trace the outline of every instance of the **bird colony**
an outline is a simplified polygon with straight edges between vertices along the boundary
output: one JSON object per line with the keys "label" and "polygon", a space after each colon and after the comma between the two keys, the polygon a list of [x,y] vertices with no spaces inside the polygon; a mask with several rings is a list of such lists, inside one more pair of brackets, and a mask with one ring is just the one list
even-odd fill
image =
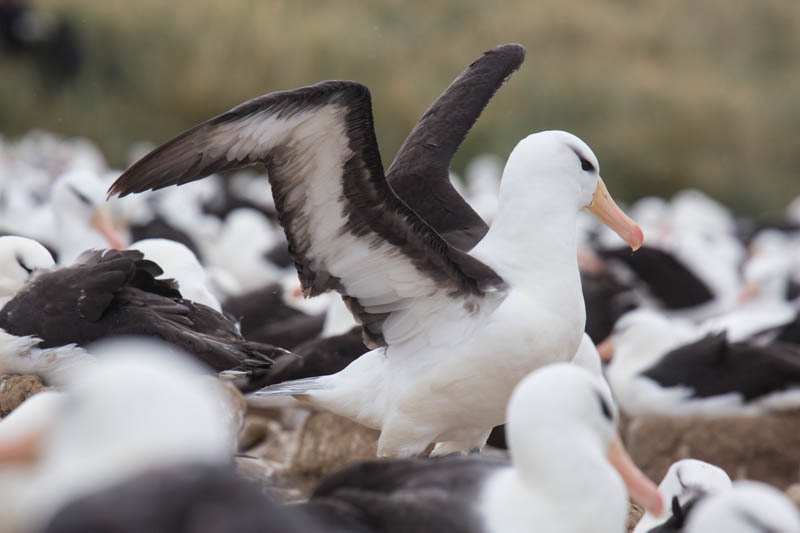
{"label": "bird colony", "polygon": [[[637,424],[675,420],[752,422],[795,413],[800,405],[800,201],[768,224],[735,218],[724,206],[697,190],[684,190],[668,200],[649,196],[621,210],[601,176],[601,157],[577,136],[561,131],[534,132],[509,148],[509,157],[479,156],[467,166],[463,179],[449,170],[454,154],[490,99],[524,62],[525,49],[511,43],[487,51],[459,75],[423,115],[385,171],[375,136],[370,92],[358,82],[332,81],[257,97],[177,135],[160,146],[135,146],[127,170],[110,169],[93,143],[39,132],[0,142],[0,485],[0,532],[283,532],[800,532],[800,516],[785,487],[746,479],[748,470],[714,467],[715,457],[689,457],[686,449],[660,451],[677,459],[667,470],[643,472],[626,446]],[[302,455],[323,466],[297,483],[288,476]],[[798,444],[792,435],[781,434],[786,447]]]}

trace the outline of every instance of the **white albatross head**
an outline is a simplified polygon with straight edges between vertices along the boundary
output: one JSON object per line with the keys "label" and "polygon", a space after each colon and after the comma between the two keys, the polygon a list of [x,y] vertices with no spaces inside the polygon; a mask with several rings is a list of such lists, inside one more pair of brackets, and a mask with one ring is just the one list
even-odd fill
{"label": "white albatross head", "polygon": [[95,173],[84,170],[77,170],[62,174],[54,183],[51,192],[51,203],[56,214],[57,230],[60,234],[59,245],[67,257],[58,257],[61,264],[69,264],[85,249],[101,246],[94,235],[101,236],[108,246],[115,249],[123,249],[125,246],[122,238],[114,226],[108,211],[105,206],[105,185]]}
{"label": "white albatross head", "polygon": [[36,270],[51,268],[56,264],[49,251],[42,245],[34,240],[17,236],[1,236],[0,241],[0,308],[18,292],[31,278]]}
{"label": "white albatross head", "polygon": [[601,359],[606,361],[611,360],[613,365],[629,364],[639,368],[645,368],[654,363],[662,356],[672,349],[696,339],[698,335],[691,325],[678,319],[670,319],[657,310],[646,308],[637,308],[622,315],[615,324],[610,336],[597,346]]}
{"label": "white albatross head", "polygon": [[615,232],[634,250],[642,246],[644,238],[641,228],[622,212],[611,197],[599,172],[599,163],[594,153],[580,138],[563,131],[545,131],[529,135],[520,141],[509,156],[503,175],[503,182],[514,181],[510,188],[501,184],[501,197],[505,188],[506,196],[520,194],[523,188],[531,190],[541,198],[540,206],[549,206],[556,209],[563,209],[571,204],[577,210],[586,209]]}

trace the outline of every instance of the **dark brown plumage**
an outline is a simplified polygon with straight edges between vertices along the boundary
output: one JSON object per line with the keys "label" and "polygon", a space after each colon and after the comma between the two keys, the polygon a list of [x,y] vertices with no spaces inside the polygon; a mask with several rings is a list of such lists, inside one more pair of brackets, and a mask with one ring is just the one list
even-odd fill
{"label": "dark brown plumage", "polygon": [[648,246],[643,246],[634,253],[626,248],[619,248],[603,250],[599,253],[603,258],[620,261],[629,267],[646,286],[649,291],[668,309],[679,309],[701,305],[712,300],[715,296],[707,285],[695,274],[673,255],[663,250]]}
{"label": "dark brown plumage", "polygon": [[354,327],[351,331],[338,335],[322,338],[313,339],[293,347],[291,353],[280,356],[276,358],[275,364],[269,373],[269,379],[262,381],[264,386],[292,380],[333,374],[343,369],[359,356],[370,350],[362,341],[361,327]]}
{"label": "dark brown plumage", "polygon": [[284,287],[279,283],[272,283],[261,288],[239,295],[231,296],[222,303],[223,311],[239,322],[242,335],[248,340],[280,346],[289,349],[319,335],[324,326],[325,314],[309,315],[286,304],[284,300]]}
{"label": "dark brown plumage", "polygon": [[207,306],[183,299],[175,281],[155,279],[163,271],[153,262],[145,259],[140,251],[92,250],[81,255],[73,265],[39,273],[0,310],[0,328],[16,336],[33,335],[43,340],[39,346],[50,347],[75,343],[82,346],[103,338],[121,335],[138,335],[155,336],[192,354],[216,371],[240,370],[249,375],[265,374],[272,362],[272,358],[286,351],[269,345],[248,342],[240,334],[231,320]]}
{"label": "dark brown plumage", "polygon": [[484,530],[476,503],[479,499],[487,477],[508,466],[508,462],[499,458],[471,455],[441,457],[426,459],[415,458],[390,461],[371,461],[355,464],[338,471],[322,481],[313,492],[308,502],[294,506],[293,513],[299,517],[332,525],[334,531],[400,533],[439,531],[479,532]]}
{"label": "dark brown plumage", "polygon": [[800,348],[794,345],[777,342],[763,346],[750,341],[740,342],[727,341],[726,333],[711,334],[692,343],[677,348],[664,355],[657,363],[642,372],[643,376],[653,380],[662,388],[683,387],[692,390],[689,400],[735,393],[740,394],[745,402],[759,400],[769,395],[800,387]]}
{"label": "dark brown plumage", "polygon": [[458,148],[494,94],[521,65],[525,57],[525,48],[516,44],[505,44],[487,51],[456,78],[422,116],[402,145],[387,173],[387,178],[393,190],[451,245],[463,250],[469,250],[481,240],[488,230],[488,226],[452,186],[449,173],[452,160]]}
{"label": "dark brown plumage", "polygon": [[180,464],[149,470],[115,485],[81,497],[68,504],[55,515],[44,529],[44,533],[77,533],[94,532],[117,533],[206,533],[214,531],[230,533],[304,533],[323,530],[321,524],[289,516],[284,507],[265,496],[261,487],[238,477],[230,468],[200,464]]}

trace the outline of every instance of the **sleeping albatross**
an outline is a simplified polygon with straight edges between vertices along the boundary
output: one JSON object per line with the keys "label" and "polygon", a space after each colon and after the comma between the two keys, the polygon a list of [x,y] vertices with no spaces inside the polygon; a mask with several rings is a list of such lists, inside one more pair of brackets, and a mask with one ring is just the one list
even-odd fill
{"label": "sleeping albatross", "polygon": [[[252,390],[264,386],[273,357],[286,354],[285,350],[269,345],[246,341],[231,319],[209,307],[183,298],[174,279],[156,279],[163,272],[157,264],[144,258],[142,252],[135,250],[90,250],[83,253],[73,265],[50,269],[41,257],[48,252],[33,240],[4,236],[0,241],[0,287],[8,286],[11,297],[0,309],[0,371],[10,373],[38,373],[50,381],[58,381],[63,371],[88,357],[82,347],[103,338],[124,335],[141,335],[159,338],[194,355],[213,369],[235,379],[235,384],[244,390]],[[19,269],[31,271],[27,280],[15,278]]]}
{"label": "sleeping albatross", "polygon": [[[490,229],[469,252],[446,241],[445,221],[426,218],[426,210],[408,206],[408,195],[396,193],[384,174],[373,128],[370,94],[366,87],[353,81],[327,81],[315,85],[258,97],[192,128],[161,145],[128,169],[111,187],[110,194],[124,195],[193,181],[216,172],[261,162],[266,166],[277,209],[306,296],[338,290],[364,328],[365,341],[372,349],[335,375],[288,382],[263,390],[262,394],[296,394],[308,402],[381,430],[378,454],[404,456],[420,453],[432,442],[442,443],[439,453],[482,447],[492,427],[503,422],[510,392],[523,376],[543,364],[571,359],[581,339],[585,317],[576,256],[576,220],[580,209],[588,208],[635,249],[642,245],[643,233],[614,203],[600,177],[598,159],[584,142],[567,132],[547,131],[528,136],[511,152],[502,177],[498,212]],[[477,114],[452,117],[463,123],[453,139],[444,131],[417,148],[414,167],[420,180],[425,178],[426,144],[431,152],[431,171],[436,174],[442,163],[441,151],[455,150]],[[489,51],[480,59],[502,65],[498,85],[521,64],[525,49],[518,45],[506,45]],[[478,90],[481,106],[485,105],[486,93]],[[465,106],[469,106],[470,91],[464,91]]]}

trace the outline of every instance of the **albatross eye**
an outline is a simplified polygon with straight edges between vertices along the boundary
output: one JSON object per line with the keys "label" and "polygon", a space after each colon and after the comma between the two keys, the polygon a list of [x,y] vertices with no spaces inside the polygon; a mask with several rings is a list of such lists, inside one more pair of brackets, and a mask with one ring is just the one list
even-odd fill
{"label": "albatross eye", "polygon": [[610,407],[600,393],[596,392],[600,405],[602,413],[609,421],[613,421],[613,413]]}
{"label": "albatross eye", "polygon": [[24,262],[21,256],[17,255],[15,258],[17,262],[27,273],[29,276],[33,271],[33,269],[27,267]]}
{"label": "albatross eye", "polygon": [[587,171],[594,171],[595,169],[593,165],[587,160],[581,157],[580,159],[581,163],[582,170]]}
{"label": "albatross eye", "polygon": [[83,203],[91,207],[92,203],[90,198],[84,194],[72,185],[67,186],[75,196]]}

